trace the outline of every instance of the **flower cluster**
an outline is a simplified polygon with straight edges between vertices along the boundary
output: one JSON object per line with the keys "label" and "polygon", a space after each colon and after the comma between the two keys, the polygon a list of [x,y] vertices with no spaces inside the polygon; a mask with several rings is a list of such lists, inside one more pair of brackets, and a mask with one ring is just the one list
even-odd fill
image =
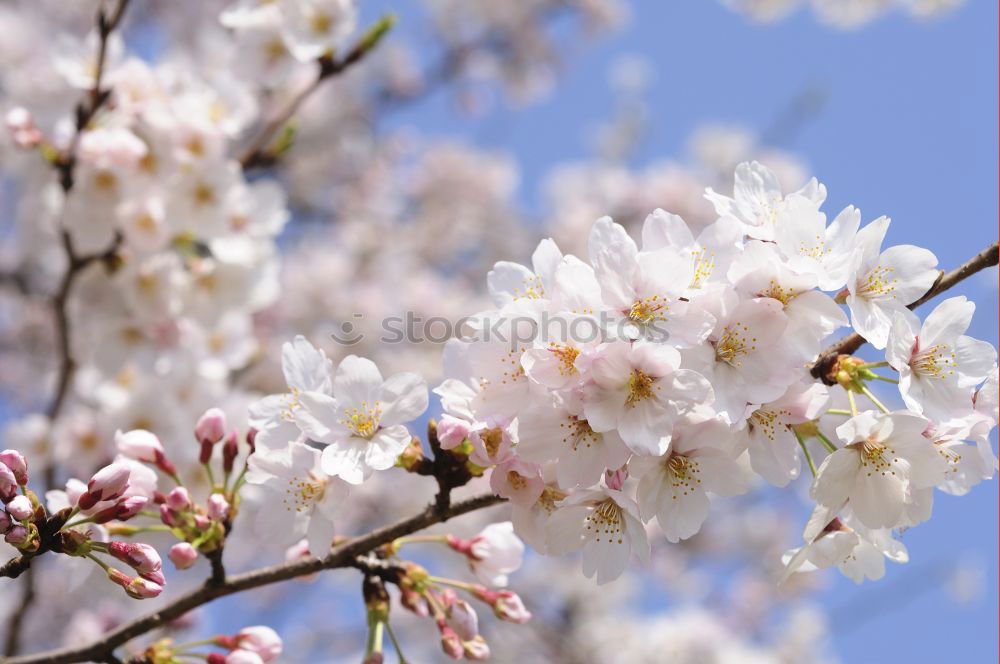
{"label": "flower cluster", "polygon": [[[603,582],[620,576],[632,552],[644,557],[648,550],[646,525],[653,519],[670,542],[697,534],[708,513],[711,497],[747,492],[754,473],[775,486],[785,486],[799,475],[803,456],[813,465],[806,439],[817,438],[831,453],[818,469],[811,493],[819,506],[806,532],[807,546],[790,559],[789,569],[822,559],[816,552],[834,538],[844,546],[826,559],[856,578],[881,576],[881,557],[862,557],[857,549],[868,546],[897,561],[903,557],[889,530],[913,525],[929,517],[931,488],[960,493],[993,473],[996,463],[985,437],[995,424],[996,352],[990,344],[963,336],[975,306],[960,297],[945,301],[920,324],[906,307],[928,291],[939,275],[931,252],[909,245],[881,248],[889,220],[883,217],[861,228],[861,212],[849,206],[829,223],[820,208],[827,191],[814,180],[786,195],[772,172],[755,162],[738,166],[733,197],[707,191],[719,218],[696,235],[680,218],[658,209],[646,218],[641,246],[608,217],[596,221],[588,241],[588,262],[562,253],[551,240],[540,243],[530,267],[498,262],[487,280],[497,308],[473,317],[481,323],[472,339],[450,341],[444,362],[449,378],[437,388],[445,413],[440,428],[443,447],[470,446],[469,460],[491,470],[491,487],[514,504],[514,527],[536,550],[557,554],[582,549],[585,574]],[[854,329],[878,349],[886,348],[886,362],[872,364],[844,355],[829,372],[828,387],[809,374],[824,338],[849,322],[838,302],[846,303]],[[868,386],[878,368],[895,368],[907,410],[889,412]],[[878,410],[858,408],[855,396],[867,399]],[[839,447],[822,431],[834,427]],[[830,408],[846,398],[851,409]]]}
{"label": "flower cluster", "polygon": [[[169,637],[159,640],[150,645],[143,653],[143,661],[153,664],[171,664],[183,658],[202,659],[209,664],[266,664],[278,660],[284,647],[281,638],[272,628],[262,625],[242,628],[237,634],[220,636],[208,640],[177,643]],[[225,654],[213,652],[207,654],[196,652],[200,647],[212,646],[226,650]]]}

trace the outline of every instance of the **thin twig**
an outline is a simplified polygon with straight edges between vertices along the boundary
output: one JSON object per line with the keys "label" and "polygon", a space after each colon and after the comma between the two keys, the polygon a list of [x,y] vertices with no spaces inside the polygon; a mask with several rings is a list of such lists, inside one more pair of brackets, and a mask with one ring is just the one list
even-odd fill
{"label": "thin twig", "polygon": [[415,532],[457,516],[501,503],[504,499],[491,494],[485,494],[453,503],[443,514],[430,505],[418,514],[337,545],[322,559],[312,557],[272,566],[226,578],[222,584],[214,585],[209,582],[197,589],[179,597],[169,604],[151,613],[121,625],[90,644],[4,660],[2,664],[67,664],[101,659],[118,647],[185,614],[195,608],[221,597],[325,570],[350,566],[370,566],[370,561],[364,555],[397,538]]}
{"label": "thin twig", "polygon": [[293,96],[286,105],[277,112],[265,123],[242,153],[238,160],[244,169],[268,165],[276,158],[268,149],[269,144],[280,129],[287,123],[303,104],[325,80],[341,74],[360,61],[373,50],[395,23],[395,18],[390,15],[379,20],[343,58],[336,59],[330,54],[317,59],[318,69],[316,77],[305,87]]}
{"label": "thin twig", "polygon": [[[1000,245],[995,242],[957,268],[941,276],[923,296],[907,306],[912,310],[938,295],[948,290],[979,271],[997,265],[1000,258]],[[842,354],[852,354],[867,342],[859,333],[854,333],[839,340],[823,351],[811,369],[811,374],[829,384],[833,384],[828,375],[838,356]]]}

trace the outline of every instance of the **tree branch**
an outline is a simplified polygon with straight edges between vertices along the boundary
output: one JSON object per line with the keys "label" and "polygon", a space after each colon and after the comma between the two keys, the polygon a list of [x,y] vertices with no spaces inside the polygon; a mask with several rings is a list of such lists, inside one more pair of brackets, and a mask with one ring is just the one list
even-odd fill
{"label": "tree branch", "polygon": [[[912,310],[951,288],[981,270],[997,265],[1000,258],[1000,244],[994,243],[951,272],[941,275],[931,288],[920,298],[907,306]],[[856,332],[837,341],[822,352],[810,371],[811,375],[830,385],[834,384],[827,375],[840,354],[852,354],[865,344],[866,340]]]}
{"label": "tree branch", "polygon": [[344,57],[338,60],[331,55],[323,56],[316,61],[319,67],[316,77],[306,87],[301,90],[281,109],[266,122],[238,159],[244,169],[270,165],[276,157],[268,150],[268,145],[274,136],[291,118],[311,94],[326,80],[342,73],[361,60],[373,50],[395,23],[395,18],[390,15],[382,18],[372,27]]}
{"label": "tree branch", "polygon": [[312,557],[272,566],[226,578],[222,584],[207,583],[154,612],[119,626],[99,639],[85,646],[67,648],[3,660],[3,664],[67,664],[104,659],[116,648],[183,615],[193,609],[221,597],[325,570],[351,566],[366,568],[372,563],[363,556],[376,548],[404,535],[410,534],[454,517],[501,503],[505,500],[492,494],[484,494],[453,503],[442,514],[432,504],[418,514],[334,546],[326,556],[320,559]]}

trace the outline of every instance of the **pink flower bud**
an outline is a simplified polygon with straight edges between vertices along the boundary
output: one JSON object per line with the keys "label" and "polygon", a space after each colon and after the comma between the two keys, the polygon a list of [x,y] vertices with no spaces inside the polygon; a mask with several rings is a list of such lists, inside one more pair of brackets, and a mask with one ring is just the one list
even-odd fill
{"label": "pink flower bud", "polygon": [[132,496],[123,498],[113,505],[99,512],[92,517],[95,523],[102,524],[114,520],[125,521],[135,516],[147,506],[149,499],[144,496]]}
{"label": "pink flower bud", "polygon": [[481,635],[477,635],[472,639],[464,642],[463,647],[465,658],[474,661],[480,661],[489,659],[491,653],[488,645]]}
{"label": "pink flower bud", "polygon": [[218,521],[223,521],[228,517],[230,510],[230,504],[222,494],[215,493],[208,497],[207,506],[208,515],[212,519]]}
{"label": "pink flower bud", "polygon": [[470,423],[464,420],[447,415],[444,415],[437,425],[437,436],[442,449],[449,450],[461,445],[465,439],[469,436],[470,430]]}
{"label": "pink flower bud", "polygon": [[163,587],[162,585],[140,577],[133,577],[114,568],[107,569],[107,575],[110,580],[123,588],[128,595],[135,599],[144,599],[156,597],[162,592]]}
{"label": "pink flower bud", "polygon": [[124,462],[115,462],[99,470],[91,479],[88,484],[86,493],[80,496],[78,504],[81,509],[88,510],[99,502],[106,500],[114,500],[121,496],[127,488],[131,470],[130,466]]}
{"label": "pink flower bud", "polygon": [[30,531],[25,527],[20,525],[16,525],[8,529],[4,538],[7,543],[17,548],[22,548],[28,541],[30,537]]}
{"label": "pink flower bud", "polygon": [[235,459],[238,453],[238,433],[234,428],[228,435],[223,447],[223,468],[224,472],[229,473],[233,470]]}
{"label": "pink flower bud", "polygon": [[472,593],[480,600],[492,606],[497,617],[508,622],[519,624],[524,623],[531,619],[531,614],[525,607],[519,596],[509,590],[493,591],[481,586],[474,586]]}
{"label": "pink flower bud", "polygon": [[152,546],[142,543],[122,542],[114,541],[108,544],[108,553],[113,557],[127,564],[140,574],[146,574],[159,571],[163,565],[160,556]]}
{"label": "pink flower bud", "polygon": [[456,660],[461,659],[464,653],[461,640],[457,633],[442,619],[439,619],[438,625],[441,635],[441,643],[442,649],[448,657]]}
{"label": "pink flower bud", "polygon": [[464,642],[473,639],[479,634],[478,629],[478,617],[474,609],[468,602],[456,598],[448,610],[447,618],[450,625]]}
{"label": "pink flower bud", "polygon": [[7,503],[7,512],[15,519],[22,522],[29,520],[34,514],[34,509],[30,499],[24,495],[17,495]]}
{"label": "pink flower bud", "polygon": [[176,513],[169,508],[166,504],[160,505],[160,517],[162,522],[166,525],[172,527],[176,526]]}
{"label": "pink flower bud", "polygon": [[628,476],[627,466],[624,466],[616,470],[607,470],[605,473],[605,482],[608,488],[619,492]]}
{"label": "pink flower bud", "polygon": [[403,607],[421,617],[427,617],[429,614],[428,604],[423,596],[414,590],[404,587],[400,587],[400,601]]}
{"label": "pink flower bud", "polygon": [[270,662],[277,659],[282,652],[283,644],[279,635],[272,628],[265,626],[253,626],[242,629],[235,637],[239,648],[256,653],[265,662]]}
{"label": "pink flower bud", "polygon": [[0,463],[7,466],[13,474],[18,485],[25,486],[28,482],[28,466],[25,457],[18,451],[11,449],[0,451]]}
{"label": "pink flower bud", "polygon": [[12,499],[17,494],[19,487],[15,476],[12,470],[4,464],[0,463],[0,500],[6,503]]}
{"label": "pink flower bud", "polygon": [[218,653],[211,653],[206,656],[206,664],[226,664],[226,656]]}
{"label": "pink flower bud", "polygon": [[211,520],[207,516],[200,514],[196,514],[194,517],[194,522],[196,527],[200,530],[204,530],[208,528],[211,524]]}
{"label": "pink flower bud", "polygon": [[212,447],[226,435],[227,421],[224,412],[217,408],[209,408],[199,419],[195,428],[195,436],[201,446],[200,463],[208,463],[211,456]]}
{"label": "pink flower bud", "polygon": [[255,428],[251,428],[247,431],[246,438],[246,442],[249,448],[251,455],[255,450],[255,439],[258,432]]}
{"label": "pink flower bud", "polygon": [[258,654],[249,650],[237,649],[226,655],[224,660],[225,664],[263,664],[267,661]]}
{"label": "pink flower bud", "polygon": [[67,481],[65,488],[66,495],[69,505],[77,505],[81,496],[87,491],[86,485],[78,479],[73,478]]}
{"label": "pink flower bud", "polygon": [[163,446],[156,435],[144,429],[136,429],[126,432],[116,431],[115,442],[120,453],[126,457],[139,461],[153,463],[158,457],[164,454]]}
{"label": "pink flower bud", "polygon": [[5,509],[0,509],[0,533],[5,533],[10,528],[13,523],[11,517]]}
{"label": "pink flower bud", "polygon": [[165,505],[175,512],[180,512],[188,509],[191,505],[190,496],[188,490],[184,487],[176,487],[167,494],[165,501]]}
{"label": "pink flower bud", "polygon": [[168,553],[168,557],[175,567],[180,570],[187,569],[194,565],[198,559],[198,552],[192,545],[186,542],[180,542],[172,546]]}

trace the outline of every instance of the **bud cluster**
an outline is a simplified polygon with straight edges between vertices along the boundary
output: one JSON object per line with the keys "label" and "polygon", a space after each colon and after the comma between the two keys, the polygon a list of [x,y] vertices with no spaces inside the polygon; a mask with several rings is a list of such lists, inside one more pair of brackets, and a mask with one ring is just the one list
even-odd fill
{"label": "bud cluster", "polygon": [[40,543],[37,521],[45,517],[45,512],[34,493],[27,489],[28,477],[28,467],[26,459],[16,450],[7,449],[0,453],[0,500],[3,504],[0,514],[0,529],[6,542],[23,552],[32,553],[38,550]]}

